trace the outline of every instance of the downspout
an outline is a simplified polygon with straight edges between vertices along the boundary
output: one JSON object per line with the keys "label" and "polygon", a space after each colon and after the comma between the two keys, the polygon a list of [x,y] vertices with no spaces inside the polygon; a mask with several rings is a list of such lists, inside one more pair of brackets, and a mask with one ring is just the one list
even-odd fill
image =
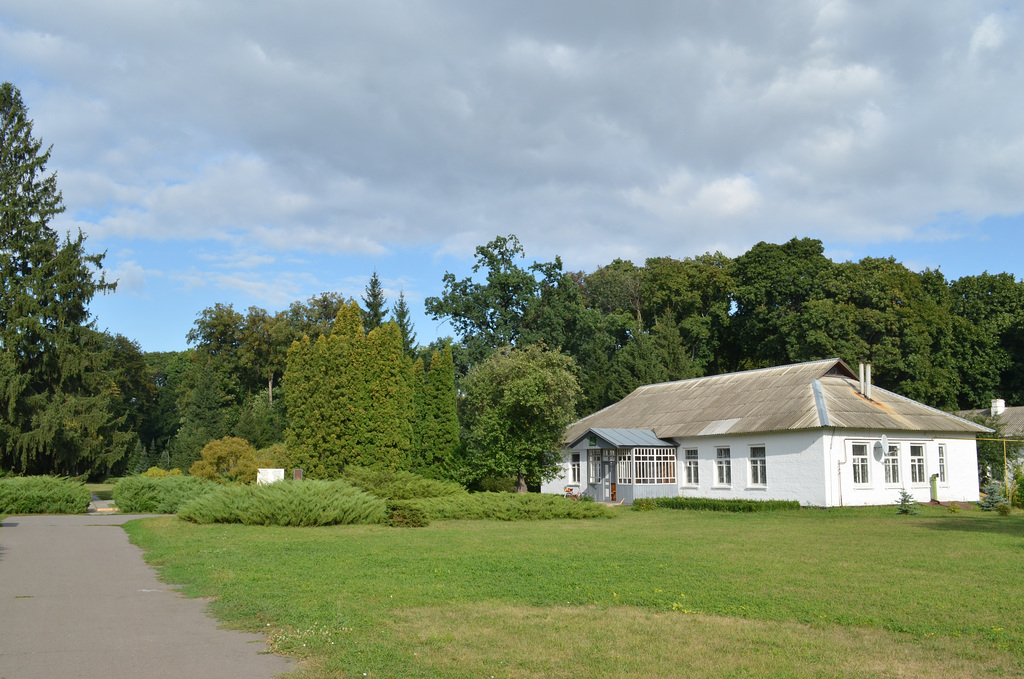
{"label": "downspout", "polygon": [[[842,461],[837,462],[837,469],[839,493],[840,507],[844,506],[843,502],[842,485],[842,466],[848,462],[848,449],[846,449],[844,442],[844,457]],[[833,427],[832,439],[830,445],[830,452],[834,444],[837,427]]]}

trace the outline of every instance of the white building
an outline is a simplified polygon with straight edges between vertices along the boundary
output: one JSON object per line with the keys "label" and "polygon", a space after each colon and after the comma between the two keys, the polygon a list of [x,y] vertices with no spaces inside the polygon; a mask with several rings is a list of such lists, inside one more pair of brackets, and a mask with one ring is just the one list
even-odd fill
{"label": "white building", "polygon": [[542,492],[561,493],[569,484],[600,501],[631,501],[644,497],[684,496],[724,498],[796,500],[805,505],[832,506],[893,504],[905,489],[919,502],[978,501],[979,493],[975,435],[990,429],[871,385],[869,368],[860,378],[841,359],[826,360],[639,387],[621,401],[575,423],[567,431],[561,476],[542,486]]}

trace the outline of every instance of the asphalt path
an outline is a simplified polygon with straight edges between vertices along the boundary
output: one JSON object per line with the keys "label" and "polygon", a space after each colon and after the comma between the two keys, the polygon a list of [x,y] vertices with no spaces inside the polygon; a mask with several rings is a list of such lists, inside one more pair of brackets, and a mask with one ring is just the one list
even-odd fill
{"label": "asphalt path", "polygon": [[263,653],[266,640],[261,636],[220,629],[217,622],[205,614],[205,600],[184,598],[173,586],[158,581],[155,571],[143,561],[141,550],[130,544],[120,524],[137,517],[96,513],[76,516],[14,516],[0,521],[0,679],[178,679],[182,677],[268,679],[294,668],[281,657]]}

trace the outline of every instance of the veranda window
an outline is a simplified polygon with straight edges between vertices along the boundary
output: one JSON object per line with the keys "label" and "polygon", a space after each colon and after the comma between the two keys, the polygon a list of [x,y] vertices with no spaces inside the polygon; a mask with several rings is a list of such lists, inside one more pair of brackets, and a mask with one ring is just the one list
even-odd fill
{"label": "veranda window", "polygon": [[633,451],[635,462],[635,484],[676,484],[676,455],[674,449],[664,448],[638,448]]}

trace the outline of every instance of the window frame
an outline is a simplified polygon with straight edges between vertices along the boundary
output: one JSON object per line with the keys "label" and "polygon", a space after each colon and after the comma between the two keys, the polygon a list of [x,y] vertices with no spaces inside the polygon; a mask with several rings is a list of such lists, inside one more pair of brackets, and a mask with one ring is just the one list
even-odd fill
{"label": "window frame", "polygon": [[677,484],[677,479],[676,469],[677,455],[675,448],[634,448],[632,452],[634,463],[634,472],[633,485],[656,485]]}
{"label": "window frame", "polygon": [[910,466],[910,474],[911,484],[919,486],[927,485],[928,481],[925,459],[925,444],[913,443],[909,445],[910,452],[909,456]]}
{"label": "window frame", "polygon": [[762,445],[749,446],[750,486],[764,489],[767,485],[767,465],[766,446]]}
{"label": "window frame", "polygon": [[[869,486],[871,481],[869,457],[870,459],[870,444],[863,442],[856,442],[851,444],[851,456],[853,475],[853,483],[857,486]],[[862,451],[858,453],[858,447]]]}
{"label": "window frame", "polygon": [[732,488],[731,469],[731,448],[726,445],[721,447],[716,447],[716,462],[715,487],[722,488]]}
{"label": "window frame", "polygon": [[580,453],[572,453],[570,460],[570,483],[579,485],[581,482],[581,461],[582,457]]}
{"label": "window frame", "polygon": [[685,485],[695,487],[699,485],[699,454],[698,449],[684,449]]}
{"label": "window frame", "polygon": [[900,482],[900,444],[890,443],[887,450],[883,452],[882,463],[883,461],[885,485],[890,486],[899,486]]}
{"label": "window frame", "polygon": [[938,444],[938,482],[942,484],[947,484],[947,467],[946,444]]}

